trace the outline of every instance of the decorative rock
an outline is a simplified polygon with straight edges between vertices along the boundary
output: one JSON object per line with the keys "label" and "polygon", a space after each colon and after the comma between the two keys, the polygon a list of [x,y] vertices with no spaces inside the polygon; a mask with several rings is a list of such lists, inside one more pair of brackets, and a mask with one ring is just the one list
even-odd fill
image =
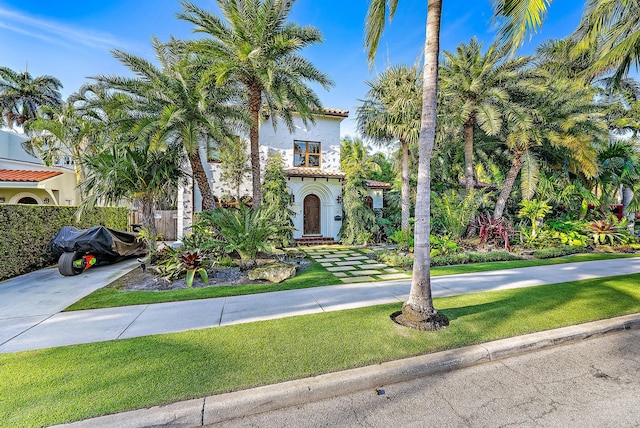
{"label": "decorative rock", "polygon": [[250,280],[264,279],[272,283],[279,283],[296,275],[296,266],[294,265],[282,263],[272,263],[262,267],[251,270],[247,272],[248,276]]}

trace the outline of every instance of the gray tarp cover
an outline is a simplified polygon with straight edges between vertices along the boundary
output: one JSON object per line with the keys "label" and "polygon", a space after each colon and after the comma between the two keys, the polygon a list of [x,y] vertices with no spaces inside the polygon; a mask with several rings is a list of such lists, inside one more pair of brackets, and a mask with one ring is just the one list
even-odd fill
{"label": "gray tarp cover", "polygon": [[87,229],[81,230],[71,226],[64,226],[50,242],[50,246],[55,257],[59,257],[64,252],[69,252],[76,251],[86,253],[90,253],[98,257],[114,258],[145,254],[146,251],[144,243],[136,240],[137,234],[128,232],[114,230],[101,226],[97,226]]}

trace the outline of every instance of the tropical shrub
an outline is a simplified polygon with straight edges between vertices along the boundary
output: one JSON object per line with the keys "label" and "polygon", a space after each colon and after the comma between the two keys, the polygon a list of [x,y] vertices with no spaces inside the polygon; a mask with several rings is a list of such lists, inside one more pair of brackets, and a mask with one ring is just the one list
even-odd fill
{"label": "tropical shrub", "polygon": [[430,253],[431,257],[437,256],[441,256],[456,253],[462,251],[455,241],[451,240],[448,236],[444,236],[430,235]]}
{"label": "tropical shrub", "polygon": [[510,249],[510,237],[514,235],[514,230],[508,221],[503,216],[497,219],[487,212],[476,217],[476,220],[479,226],[480,244],[497,245],[503,246],[508,252]]}
{"label": "tropical shrub", "polygon": [[240,268],[247,269],[255,265],[255,259],[258,251],[270,252],[272,248],[271,239],[277,231],[277,226],[272,222],[270,213],[262,207],[252,209],[244,204],[240,203],[238,208],[218,209],[214,211],[202,213],[202,218],[218,230],[222,238],[221,242],[217,241],[227,253],[236,252],[241,258]]}
{"label": "tropical shrub", "polygon": [[450,190],[440,195],[432,191],[431,199],[433,214],[434,230],[441,230],[443,234],[448,235],[452,240],[457,241],[463,236],[471,220],[486,197],[482,192],[474,190],[464,192],[460,194],[454,190]]}
{"label": "tropical shrub", "polygon": [[590,233],[593,239],[595,245],[600,245],[608,243],[611,245],[618,243],[624,243],[628,235],[625,222],[618,223],[613,219],[608,220],[600,220],[587,223],[585,230]]}
{"label": "tropical shrub", "polygon": [[414,239],[413,232],[410,228],[409,230],[396,230],[389,236],[389,240],[397,244],[397,249],[401,251],[413,251],[414,243]]}
{"label": "tropical shrub", "polygon": [[283,171],[284,163],[282,156],[278,153],[272,153],[267,160],[262,188],[262,205],[264,209],[271,214],[271,220],[278,230],[271,236],[271,242],[278,248],[288,247],[293,241],[293,223],[292,219],[295,213],[291,208],[292,198],[287,185],[287,178]]}
{"label": "tropical shrub", "polygon": [[347,173],[346,182],[343,189],[343,200],[344,218],[340,232],[341,242],[348,245],[353,244],[365,244],[371,241],[376,231],[377,227],[376,218],[374,212],[363,202],[366,195],[366,182],[362,174],[356,173]]}
{"label": "tropical shrub", "polygon": [[518,218],[525,218],[529,220],[531,224],[531,239],[536,239],[538,228],[542,226],[542,221],[547,214],[551,212],[551,206],[549,206],[545,200],[524,200],[520,202],[521,209],[518,214]]}
{"label": "tropical shrub", "polygon": [[195,273],[199,273],[204,283],[208,283],[208,276],[205,266],[210,266],[211,262],[205,258],[201,252],[197,249],[193,250],[187,250],[183,248],[175,249],[169,246],[165,246],[157,252],[157,259],[150,269],[154,271],[159,278],[169,282],[180,278],[186,274],[186,285],[192,288]]}

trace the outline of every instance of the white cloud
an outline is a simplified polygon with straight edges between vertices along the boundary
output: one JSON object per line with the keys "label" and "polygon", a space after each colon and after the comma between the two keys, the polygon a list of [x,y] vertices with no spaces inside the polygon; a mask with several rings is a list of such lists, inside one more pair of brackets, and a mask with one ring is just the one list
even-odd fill
{"label": "white cloud", "polygon": [[74,27],[57,22],[34,17],[21,13],[0,7],[0,27],[21,34],[67,47],[71,47],[81,45],[95,49],[101,49],[110,50],[114,48],[129,49],[126,43],[118,39],[112,35]]}

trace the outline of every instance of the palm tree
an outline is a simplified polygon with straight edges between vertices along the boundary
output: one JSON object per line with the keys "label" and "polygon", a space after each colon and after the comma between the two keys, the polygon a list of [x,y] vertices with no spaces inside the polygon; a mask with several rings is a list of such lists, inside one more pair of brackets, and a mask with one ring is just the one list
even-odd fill
{"label": "palm tree", "polygon": [[36,118],[30,120],[25,123],[25,129],[31,138],[27,143],[43,160],[46,165],[54,165],[67,156],[71,156],[76,173],[77,184],[83,183],[85,176],[85,172],[80,161],[81,157],[89,147],[90,141],[96,134],[94,123],[81,116],[75,109],[72,101],[57,106],[42,106],[37,114]]}
{"label": "palm tree", "polygon": [[453,110],[457,112],[463,125],[464,154],[465,162],[465,184],[468,191],[474,188],[474,166],[473,157],[474,130],[477,125],[488,135],[493,136],[501,130],[506,104],[510,103],[507,85],[522,74],[529,61],[529,57],[508,58],[509,50],[508,46],[499,47],[497,42],[490,46],[486,53],[482,54],[482,45],[474,36],[468,44],[461,43],[456,49],[456,53],[445,51],[440,72],[441,90]]}
{"label": "palm tree", "polygon": [[7,125],[11,127],[13,124],[22,125],[28,120],[35,118],[37,112],[42,105],[58,106],[62,103],[60,91],[62,84],[57,78],[47,75],[40,76],[33,78],[28,71],[20,72],[16,72],[6,67],[0,67],[0,111],[6,120]]}
{"label": "palm tree", "polygon": [[119,50],[113,52],[114,56],[135,73],[137,78],[126,78],[114,76],[99,76],[94,79],[100,84],[131,95],[134,102],[129,108],[133,115],[143,115],[145,120],[138,123],[139,137],[162,143],[169,141],[177,141],[185,149],[196,182],[203,198],[203,210],[213,210],[215,205],[209,182],[205,172],[199,150],[200,146],[211,139],[219,141],[232,136],[228,121],[243,119],[242,114],[232,102],[236,94],[235,87],[228,85],[214,87],[206,83],[205,72],[212,64],[184,53],[182,47],[177,41],[173,40],[168,44],[163,44],[154,38],[152,42],[160,67],[156,67],[151,62]]}
{"label": "palm tree", "polygon": [[637,1],[621,0],[589,0],[587,4],[580,24],[574,35],[581,41],[577,47],[577,51],[592,49],[596,50],[596,60],[589,69],[589,77],[613,72],[613,78],[616,83],[626,76],[633,62],[637,67],[640,56],[640,5]]}
{"label": "palm tree", "polygon": [[[430,168],[431,154],[435,140],[440,25],[442,6],[442,0],[427,0],[426,41],[424,47],[424,55],[421,130],[419,140],[419,168],[415,217],[414,260],[412,284],[409,299],[403,306],[402,318],[398,321],[415,328],[426,329],[438,329],[448,324],[448,319],[433,308],[430,283],[430,247],[429,243],[430,229]],[[520,44],[524,33],[539,26],[548,3],[537,0],[497,0],[496,5],[496,14],[505,17],[501,30],[504,39],[516,46]],[[387,19],[387,6],[391,19],[397,10],[398,0],[370,0],[366,21],[366,30],[365,42],[368,60],[373,64],[381,35]]]}
{"label": "palm tree", "polygon": [[261,204],[261,176],[259,138],[260,112],[271,118],[275,128],[277,119],[282,118],[289,129],[293,131],[292,110],[297,112],[305,122],[314,120],[312,114],[322,108],[321,102],[307,83],[317,83],[326,89],[334,85],[329,78],[296,52],[303,48],[322,41],[321,33],[314,27],[308,26],[302,27],[287,21],[295,0],[216,0],[226,22],[189,2],[182,2],[184,11],[177,16],[195,25],[194,32],[211,36],[190,43],[192,51],[211,60],[209,75],[219,85],[229,81],[239,82],[244,88],[250,115],[250,145],[252,176],[253,208]]}
{"label": "palm tree", "polygon": [[183,152],[180,146],[175,145],[161,151],[153,147],[149,141],[145,144],[135,140],[127,141],[131,136],[126,135],[115,135],[115,139],[98,152],[90,155],[83,155],[81,160],[88,172],[87,177],[81,184],[81,188],[86,196],[82,204],[83,208],[93,206],[99,200],[109,203],[120,203],[123,199],[141,205],[141,224],[150,230],[150,236],[156,236],[154,207],[168,195],[176,191],[178,183],[186,176],[180,167],[183,161]]}
{"label": "palm tree", "polygon": [[401,228],[404,232],[409,230],[410,204],[409,161],[409,145],[417,145],[420,128],[421,94],[422,87],[421,78],[417,65],[410,67],[403,65],[388,68],[372,81],[367,83],[370,88],[362,105],[357,110],[357,125],[360,133],[381,145],[389,145],[399,140],[402,155],[401,166]]}
{"label": "palm tree", "polygon": [[[518,175],[524,166],[533,176],[538,169],[537,158],[534,149],[539,146],[546,146],[554,150],[562,150],[564,158],[571,158],[575,167],[588,178],[594,177],[598,172],[597,159],[595,146],[607,136],[607,127],[599,107],[593,102],[595,91],[581,83],[561,78],[548,79],[548,89],[542,92],[524,93],[518,101],[522,103],[508,114],[511,120],[506,143],[512,154],[512,162],[494,209],[494,219],[502,217],[506,203]],[[532,190],[526,199],[531,198],[536,182],[528,184],[523,181],[523,188]]]}

